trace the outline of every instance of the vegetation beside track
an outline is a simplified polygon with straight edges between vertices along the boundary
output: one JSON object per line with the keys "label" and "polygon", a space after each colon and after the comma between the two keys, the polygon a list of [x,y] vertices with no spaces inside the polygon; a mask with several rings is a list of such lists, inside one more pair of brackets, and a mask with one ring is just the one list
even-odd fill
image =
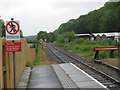
{"label": "vegetation beside track", "polygon": [[26,64],[29,66],[32,66],[43,65],[56,64],[56,62],[50,60],[47,56],[46,51],[46,47],[44,42],[43,44],[39,44],[37,52],[36,57],[34,61],[34,62]]}
{"label": "vegetation beside track", "polygon": [[[96,47],[113,47],[118,46],[118,43],[117,42],[112,40],[100,41],[91,41],[83,39],[77,39],[79,38],[75,39],[75,37],[71,34],[75,34],[73,32],[69,32],[70,35],[69,35],[64,34],[60,35],[59,35],[57,39],[54,43],[55,44],[62,47],[66,48],[66,49],[82,56],[88,57],[93,59],[95,54],[95,51],[93,49]],[[110,51],[100,51],[100,58],[103,59],[108,59],[109,57],[109,55]],[[65,37],[69,38],[69,36],[70,36],[70,42],[64,42],[64,38],[67,38]],[[118,59],[118,51],[115,51],[115,58],[113,59]],[[66,33],[68,34],[68,32]],[[74,37],[71,37],[72,36]]]}

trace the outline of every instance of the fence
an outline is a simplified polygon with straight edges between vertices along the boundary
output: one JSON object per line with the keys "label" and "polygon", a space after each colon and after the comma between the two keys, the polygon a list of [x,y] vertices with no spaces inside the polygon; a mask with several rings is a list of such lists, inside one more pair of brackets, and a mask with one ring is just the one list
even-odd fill
{"label": "fence", "polygon": [[2,86],[2,39],[0,37],[0,90]]}
{"label": "fence", "polygon": [[[0,40],[0,88],[12,88],[14,87],[13,72],[14,72],[13,67],[13,53],[11,52],[4,52],[4,42],[6,42],[5,38],[1,39]],[[18,41],[22,43],[22,51],[20,52],[16,52],[16,80],[18,84],[19,78],[20,80],[21,75],[25,68],[27,62],[33,62],[34,59],[36,55],[36,53],[35,49],[33,49],[29,48],[26,40],[24,39],[22,39]]]}

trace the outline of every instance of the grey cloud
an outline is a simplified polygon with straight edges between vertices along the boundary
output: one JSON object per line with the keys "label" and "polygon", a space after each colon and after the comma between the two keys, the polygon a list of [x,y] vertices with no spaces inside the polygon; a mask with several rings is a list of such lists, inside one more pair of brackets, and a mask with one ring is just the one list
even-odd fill
{"label": "grey cloud", "polygon": [[54,3],[53,8],[55,9],[59,9],[57,10],[62,9],[67,9],[70,11],[65,14],[65,15],[69,15],[67,16],[72,15],[82,15],[87,13],[95,9],[99,9],[101,5],[101,8],[103,6],[105,2],[61,2],[57,3]]}
{"label": "grey cloud", "polygon": [[4,8],[9,9],[16,8],[22,5],[24,3],[22,2],[21,1],[21,0],[20,1],[16,0],[10,0],[12,1],[4,0],[2,1],[0,1],[0,7],[4,9]]}
{"label": "grey cloud", "polygon": [[119,2],[120,0],[109,0],[109,2]]}
{"label": "grey cloud", "polygon": [[90,9],[95,7],[99,7],[100,5],[106,3],[104,2],[58,2],[60,3],[55,3],[53,4],[53,8],[59,9],[68,8],[84,8],[89,9],[90,7]]}

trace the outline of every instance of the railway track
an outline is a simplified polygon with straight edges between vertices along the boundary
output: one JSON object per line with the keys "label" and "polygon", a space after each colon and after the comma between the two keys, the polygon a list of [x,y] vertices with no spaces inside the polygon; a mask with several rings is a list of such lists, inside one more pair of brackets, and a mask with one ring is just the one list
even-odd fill
{"label": "railway track", "polygon": [[[55,55],[55,57],[59,59],[62,63],[73,63],[80,68],[96,79],[103,84],[109,88],[120,88],[120,82],[119,77],[120,79],[119,74],[117,72],[119,71],[118,67],[117,69],[111,66],[104,64],[99,64],[92,61],[91,63],[86,61],[89,61],[87,60],[81,60],[72,55],[58,47],[57,47],[52,44],[47,44],[47,49],[51,52],[52,52],[53,55]],[[107,72],[109,73],[104,72],[104,70],[101,70],[100,66],[103,65],[105,69],[105,70],[109,70]],[[113,76],[110,74],[117,74],[119,75],[113,75]],[[93,64],[94,62],[94,66]],[[96,67],[97,66],[99,67]],[[108,68],[105,68],[106,67]]]}

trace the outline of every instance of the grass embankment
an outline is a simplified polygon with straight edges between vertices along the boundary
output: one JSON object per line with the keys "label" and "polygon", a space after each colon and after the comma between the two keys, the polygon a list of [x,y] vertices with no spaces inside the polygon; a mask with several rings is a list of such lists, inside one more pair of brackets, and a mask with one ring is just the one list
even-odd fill
{"label": "grass embankment", "polygon": [[[86,56],[84,57],[89,58],[93,59],[95,54],[95,51],[93,49],[96,47],[115,47],[117,46],[118,48],[118,43],[115,41],[91,41],[80,39],[75,39],[70,42],[66,42],[68,43],[62,42],[62,43],[58,41],[55,42],[56,45],[63,47],[70,51],[75,53],[80,56]],[[118,51],[113,52],[115,53],[115,57],[114,58],[110,58],[109,53],[110,55],[110,51],[101,51],[99,52],[100,58],[102,61],[115,66],[120,68],[120,52]]]}
{"label": "grass embankment", "polygon": [[43,43],[45,44],[40,44],[38,47],[37,54],[36,52],[36,57],[34,61],[34,62],[26,64],[29,66],[34,66],[43,65],[56,64],[56,62],[52,61],[47,57],[46,50],[46,46],[45,45],[47,44]]}
{"label": "grass embankment", "polygon": [[[88,57],[93,59],[95,54],[95,51],[93,49],[96,47],[113,47],[117,46],[117,42],[115,41],[98,41],[100,42],[96,41],[90,41],[82,39],[76,39],[70,42],[65,43],[61,43],[56,41],[55,44],[63,47],[70,51],[71,51],[81,56],[83,56]],[[109,55],[110,51],[100,51],[100,59],[108,59],[109,57]],[[113,59],[117,59],[119,57],[117,57],[118,55],[118,51],[115,51],[115,58]]]}

